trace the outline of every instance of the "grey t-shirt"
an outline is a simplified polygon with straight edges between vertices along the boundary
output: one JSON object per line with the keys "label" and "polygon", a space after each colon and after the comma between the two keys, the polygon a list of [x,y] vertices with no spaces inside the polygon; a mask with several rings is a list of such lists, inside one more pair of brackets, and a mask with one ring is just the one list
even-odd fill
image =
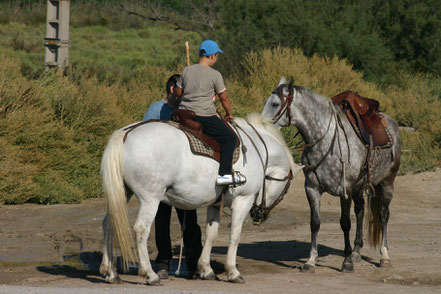
{"label": "grey t-shirt", "polygon": [[186,109],[194,111],[198,115],[205,116],[216,115],[216,108],[214,103],[215,95],[224,92],[226,89],[223,80],[222,75],[217,71],[208,66],[198,64],[194,64],[185,68],[181,75],[181,81],[178,81],[177,86],[183,89],[183,93],[179,107],[181,109]]}

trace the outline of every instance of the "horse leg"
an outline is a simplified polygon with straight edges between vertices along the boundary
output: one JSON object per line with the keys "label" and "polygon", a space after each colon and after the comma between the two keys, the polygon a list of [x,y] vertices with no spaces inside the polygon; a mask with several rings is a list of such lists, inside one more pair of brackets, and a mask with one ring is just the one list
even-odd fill
{"label": "horse leg", "polygon": [[[118,275],[115,267],[113,262],[114,258],[113,251],[113,240],[114,236],[110,227],[108,214],[106,214],[102,222],[103,234],[103,253],[102,262],[100,266],[100,274],[105,277],[107,283],[122,283],[122,281]],[[128,202],[133,194],[130,190],[126,190],[126,197]]]}
{"label": "horse leg", "polygon": [[150,232],[151,226],[155,217],[160,201],[155,197],[138,197],[140,204],[137,219],[134,225],[134,230],[136,233],[136,237],[139,259],[139,266],[138,275],[142,277],[146,278],[146,285],[157,285],[161,282],[158,276],[153,270],[150,262],[147,245],[148,237]]}
{"label": "horse leg", "polygon": [[214,272],[210,265],[210,255],[214,240],[217,238],[220,218],[220,207],[207,206],[206,234],[205,241],[201,255],[198,262],[198,269],[200,273],[200,278],[207,280],[212,280],[217,279]]}
{"label": "horse leg", "polygon": [[320,229],[320,207],[321,193],[315,188],[310,187],[305,185],[305,189],[308,201],[310,208],[310,219],[311,241],[310,256],[308,261],[305,264],[302,269],[303,272],[315,272],[315,266],[316,260],[318,256],[317,245],[317,239],[318,233]]}
{"label": "horse leg", "polygon": [[103,232],[103,253],[102,262],[100,266],[100,273],[106,278],[106,282],[113,283],[121,283],[121,279],[119,277],[113,264],[113,235],[109,227],[109,221],[107,213],[102,222]]}
{"label": "horse leg", "polygon": [[351,223],[350,216],[351,200],[349,196],[346,200],[344,197],[340,197],[341,211],[340,225],[342,230],[344,234],[344,240],[345,244],[344,253],[345,257],[342,266],[342,272],[354,272],[354,266],[352,260],[352,248],[350,242],[350,235]]}
{"label": "horse leg", "polygon": [[382,233],[382,242],[380,250],[381,257],[380,262],[380,267],[391,267],[391,260],[388,253],[387,234],[387,226],[390,214],[389,206],[393,196],[393,191],[394,189],[393,182],[388,184],[384,182],[376,187],[376,192],[379,197],[381,197],[380,218]]}
{"label": "horse leg", "polygon": [[356,223],[357,221],[356,230],[356,236],[354,244],[354,249],[352,254],[352,258],[353,262],[357,262],[361,261],[361,257],[360,250],[363,246],[363,225],[364,213],[365,201],[361,194],[362,193],[358,193],[356,197],[355,196],[353,200],[354,202],[354,209],[356,216]]}
{"label": "horse leg", "polygon": [[227,255],[226,269],[229,282],[238,283],[243,283],[245,282],[241,275],[236,266],[237,251],[240,239],[241,232],[243,223],[251,208],[253,199],[252,194],[248,197],[235,197],[231,206],[232,210],[232,215],[230,237],[230,242]]}

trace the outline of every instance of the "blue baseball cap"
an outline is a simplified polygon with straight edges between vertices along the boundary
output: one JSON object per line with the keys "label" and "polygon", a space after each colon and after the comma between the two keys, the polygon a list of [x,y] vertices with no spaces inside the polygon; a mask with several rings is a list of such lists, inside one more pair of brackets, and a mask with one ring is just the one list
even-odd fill
{"label": "blue baseball cap", "polygon": [[208,57],[218,52],[223,53],[223,51],[221,50],[216,42],[211,40],[206,40],[202,42],[199,49],[199,53],[201,54],[201,51],[204,50],[205,52],[203,55]]}

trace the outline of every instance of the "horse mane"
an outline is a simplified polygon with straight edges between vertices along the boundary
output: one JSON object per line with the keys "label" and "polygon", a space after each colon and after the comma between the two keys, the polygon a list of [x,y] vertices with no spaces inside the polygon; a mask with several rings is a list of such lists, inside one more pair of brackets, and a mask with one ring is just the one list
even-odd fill
{"label": "horse mane", "polygon": [[274,125],[271,119],[261,116],[258,112],[254,112],[249,114],[244,118],[235,117],[235,121],[239,124],[245,125],[248,123],[252,125],[257,129],[264,130],[274,137],[283,146],[289,160],[290,166],[294,173],[297,167],[297,166],[294,162],[291,152],[282,133],[278,127]]}

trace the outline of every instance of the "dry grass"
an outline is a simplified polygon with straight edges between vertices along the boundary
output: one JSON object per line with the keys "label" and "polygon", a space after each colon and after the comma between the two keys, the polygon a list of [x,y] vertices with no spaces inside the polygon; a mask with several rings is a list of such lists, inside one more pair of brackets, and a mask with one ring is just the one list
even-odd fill
{"label": "dry grass", "polygon": [[[145,66],[133,72],[129,80],[107,84],[94,77],[80,76],[73,67],[64,74],[60,72],[50,72],[34,80],[24,77],[20,70],[21,64],[18,59],[5,57],[0,54],[0,203],[75,203],[87,198],[101,197],[99,173],[101,156],[109,135],[116,129],[130,123],[140,120],[149,105],[164,95],[164,84],[169,76],[182,70],[182,65],[173,72],[163,67]],[[435,80],[420,76],[402,75],[402,86],[381,90],[371,83],[365,82],[360,74],[354,71],[348,61],[335,58],[327,59],[316,56],[307,59],[299,50],[277,48],[249,54],[243,62],[248,74],[240,79],[230,78],[225,82],[232,100],[234,114],[242,116],[249,112],[261,110],[265,99],[276,86],[281,76],[294,76],[297,84],[326,96],[331,96],[348,89],[358,91],[361,95],[380,100],[382,109],[386,111],[402,125],[415,128],[416,132],[403,132],[403,160],[401,172],[418,171],[441,165],[441,103],[434,90]],[[294,129],[284,129],[285,138],[292,138]]]}

